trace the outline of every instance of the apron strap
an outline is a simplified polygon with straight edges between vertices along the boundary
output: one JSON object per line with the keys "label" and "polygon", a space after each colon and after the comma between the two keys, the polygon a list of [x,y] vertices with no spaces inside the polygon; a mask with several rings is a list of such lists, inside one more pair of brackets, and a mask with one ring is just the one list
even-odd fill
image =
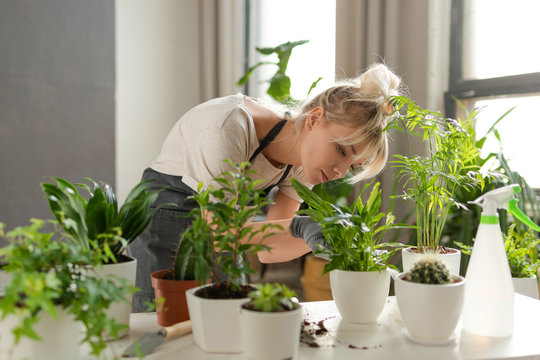
{"label": "apron strap", "polygon": [[[273,141],[283,128],[288,120],[283,119],[275,125],[265,136],[262,140],[259,146],[252,155],[249,160],[250,162],[267,146]],[[277,183],[266,188],[263,192],[267,193],[275,186],[282,182],[288,175],[291,169],[292,169],[292,165],[288,164],[286,168],[285,172]]]}
{"label": "apron strap", "polygon": [[274,140],[276,136],[277,136],[284,126],[286,124],[287,120],[283,119],[274,126],[265,136],[262,140],[259,146],[252,155],[249,160],[251,162],[264,148],[270,144],[270,142]]}

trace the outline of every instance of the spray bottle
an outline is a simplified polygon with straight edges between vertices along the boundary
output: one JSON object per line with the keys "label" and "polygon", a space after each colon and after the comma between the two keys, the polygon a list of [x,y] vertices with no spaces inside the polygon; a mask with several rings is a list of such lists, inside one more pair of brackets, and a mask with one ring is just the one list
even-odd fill
{"label": "spray bottle", "polygon": [[520,185],[514,184],[490,191],[471,202],[482,207],[483,211],[467,270],[463,314],[463,330],[476,335],[499,337],[511,336],[513,332],[514,310],[514,290],[498,216],[497,209],[506,209],[517,219],[538,231],[540,227],[533,223],[516,205],[518,201],[513,196],[521,191]]}

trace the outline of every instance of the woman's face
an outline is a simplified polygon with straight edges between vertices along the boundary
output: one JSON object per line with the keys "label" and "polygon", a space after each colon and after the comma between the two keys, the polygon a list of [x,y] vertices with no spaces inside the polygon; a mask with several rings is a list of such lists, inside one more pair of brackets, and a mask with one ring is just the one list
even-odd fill
{"label": "woman's face", "polygon": [[345,137],[352,134],[357,128],[335,123],[328,123],[324,115],[324,111],[321,107],[319,112],[315,110],[306,120],[305,128],[306,134],[302,141],[300,153],[305,176],[310,183],[314,185],[332,180],[343,178],[352,167],[360,166],[363,161],[354,160],[354,156],[363,150],[362,145],[344,145],[334,142],[333,139]]}

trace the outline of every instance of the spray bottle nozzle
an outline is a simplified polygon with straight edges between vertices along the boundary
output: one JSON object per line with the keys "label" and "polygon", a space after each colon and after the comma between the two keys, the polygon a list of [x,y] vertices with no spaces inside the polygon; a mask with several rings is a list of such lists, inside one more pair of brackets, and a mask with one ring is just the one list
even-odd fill
{"label": "spray bottle nozzle", "polygon": [[518,201],[517,199],[511,199],[508,205],[508,210],[515,218],[519,220],[525,224],[529,227],[536,231],[540,231],[540,227],[536,224],[524,213],[522,211],[517,205]]}
{"label": "spray bottle nozzle", "polygon": [[521,190],[520,186],[516,184],[510,185],[495,189],[488,192],[479,197],[475,200],[469,203],[475,204],[483,208],[483,215],[488,216],[497,216],[497,209],[508,209],[508,203],[514,198],[514,194],[519,193]]}
{"label": "spray bottle nozzle", "polygon": [[514,184],[506,186],[488,192],[481,196],[471,203],[481,206],[484,210],[482,216],[482,222],[489,223],[498,223],[498,219],[496,220],[491,217],[496,217],[497,213],[497,209],[506,209],[517,219],[536,231],[540,231],[540,227],[536,224],[517,206],[518,200],[514,198],[514,195],[520,192],[522,188],[517,184]]}

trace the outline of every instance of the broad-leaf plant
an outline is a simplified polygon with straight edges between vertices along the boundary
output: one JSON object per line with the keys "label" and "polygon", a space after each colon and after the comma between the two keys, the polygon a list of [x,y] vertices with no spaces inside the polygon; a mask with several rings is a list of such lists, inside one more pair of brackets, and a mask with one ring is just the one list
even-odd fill
{"label": "broad-leaf plant", "polygon": [[[297,213],[307,215],[320,224],[327,247],[322,247],[313,253],[322,254],[328,257],[330,261],[324,268],[325,273],[335,269],[350,271],[382,271],[389,267],[398,270],[389,262],[389,258],[398,250],[404,246],[402,244],[382,241],[382,237],[389,229],[410,229],[410,225],[394,223],[394,217],[390,211],[387,215],[381,211],[381,192],[379,182],[366,184],[351,206],[341,206],[325,200],[293,178],[292,183],[299,196],[309,205],[308,209],[301,210]],[[370,190],[369,196],[366,202],[362,201],[362,196],[366,190]]]}
{"label": "broad-leaf plant", "polygon": [[[140,235],[150,222],[156,208],[151,207],[160,191],[151,188],[148,180],[140,182],[131,190],[122,206],[118,207],[116,196],[110,186],[103,182],[98,183],[90,179],[85,179],[93,184],[93,188],[85,184],[73,184],[63,178],[54,177],[55,183],[41,183],[42,188],[46,195],[50,209],[59,223],[74,242],[84,249],[98,249],[106,255],[104,262],[116,263],[126,246]],[[86,191],[88,200],[79,192],[79,188]]]}

